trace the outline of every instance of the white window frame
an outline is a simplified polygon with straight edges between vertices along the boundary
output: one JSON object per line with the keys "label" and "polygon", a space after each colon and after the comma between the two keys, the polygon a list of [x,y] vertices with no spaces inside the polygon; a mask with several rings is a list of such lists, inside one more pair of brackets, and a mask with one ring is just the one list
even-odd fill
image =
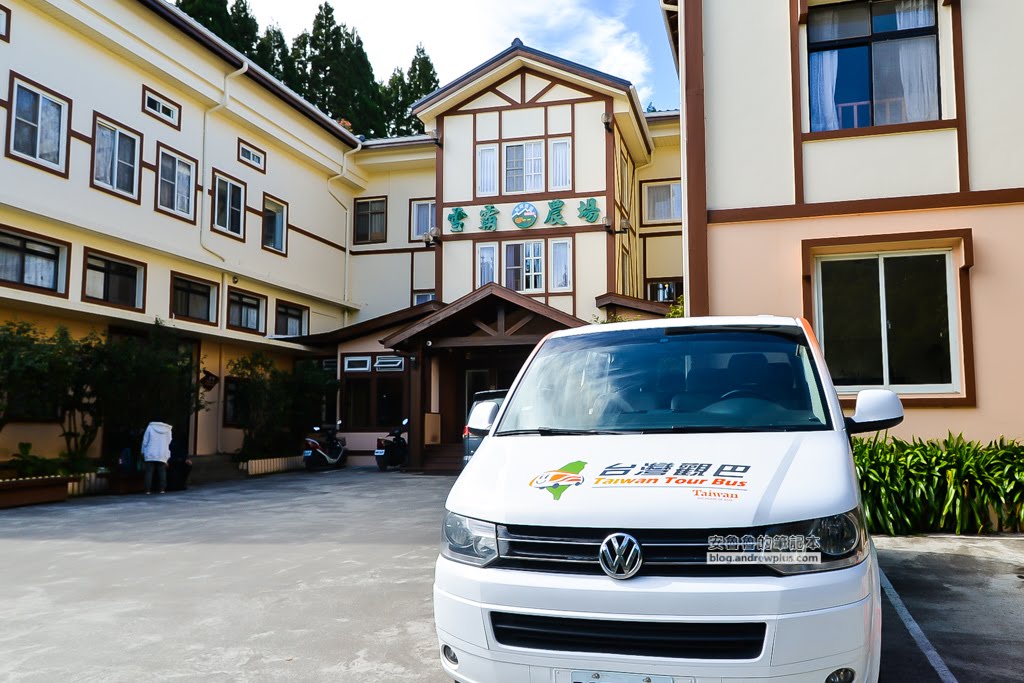
{"label": "white window frame", "polygon": [[9,42],[10,38],[11,10],[5,7],[0,7],[0,40],[7,42]]}
{"label": "white window frame", "polygon": [[401,356],[386,355],[376,356],[373,366],[373,369],[378,372],[400,372],[404,371],[405,365],[405,358]]}
{"label": "white window frame", "polygon": [[[261,245],[266,250],[283,255],[287,255],[288,225],[288,212],[289,208],[286,203],[264,193],[263,202],[263,209],[261,217],[260,235]],[[281,249],[265,243],[264,227],[268,203],[275,205],[280,208],[280,221]]]}
{"label": "white window frame", "polygon": [[[143,86],[143,108],[146,113],[176,128],[180,128],[181,107],[165,98],[146,86]],[[151,100],[159,105],[156,109],[149,106]],[[170,110],[170,114],[164,109]]]}
{"label": "white window frame", "polygon": [[240,139],[238,141],[238,156],[240,161],[245,164],[262,172],[266,172],[266,154],[252,145]]}
{"label": "white window frame", "polygon": [[348,356],[343,358],[343,372],[370,372],[372,369],[372,360],[370,356]]}
{"label": "white window frame", "polygon": [[[157,158],[157,193],[156,200],[158,209],[191,220],[195,218],[195,183],[196,163],[164,147],[159,147]],[[175,160],[174,191],[175,207],[168,207],[161,203],[161,189],[164,179],[162,174],[163,170],[163,158],[164,154]],[[183,164],[190,168],[190,181],[188,189],[189,203],[189,212],[183,212],[177,209],[178,185],[178,168]]]}
{"label": "white window frame", "polygon": [[[958,393],[961,389],[960,353],[961,345],[959,321],[957,283],[954,271],[953,252],[951,248],[930,249],[856,252],[850,253],[822,255],[815,258],[815,332],[824,354],[827,342],[824,335],[824,312],[823,308],[821,264],[826,261],[878,259],[879,263],[879,304],[881,320],[881,340],[883,385],[836,385],[837,394],[853,395],[864,389],[888,389],[899,394],[943,394]],[[950,345],[949,349],[951,377],[951,384],[901,385],[888,383],[889,365],[887,337],[888,333],[885,294],[885,276],[883,262],[886,257],[938,255],[944,255],[946,263],[946,287],[948,318],[947,322]]]}
{"label": "white window frame", "polygon": [[[476,248],[475,261],[476,287],[480,287],[491,282],[498,283],[502,281],[500,265],[500,256],[499,243],[495,242],[488,242],[486,243],[479,243]],[[483,282],[482,279],[480,254],[483,249],[492,249],[494,254],[493,264],[494,272],[494,279]]]}
{"label": "white window frame", "polygon": [[[94,132],[92,180],[95,185],[108,191],[132,199],[137,199],[139,195],[140,181],[140,168],[142,148],[142,140],[141,136],[102,116],[97,116],[95,121]],[[97,163],[97,157],[99,146],[95,141],[98,137],[98,131],[101,126],[113,132],[114,138],[112,182],[108,184],[97,177],[98,168]],[[121,162],[119,153],[122,137],[132,138],[135,143],[135,150],[132,162],[132,192],[127,192],[116,186],[118,166]]]}
{"label": "white window frame", "polygon": [[[88,293],[89,283],[90,261],[94,259],[98,261],[113,263],[131,268],[136,271],[135,282],[135,294],[134,303],[128,307],[130,310],[143,311],[145,306],[146,269],[145,265],[120,259],[101,253],[86,250],[84,262],[85,276],[83,282],[81,294],[83,301],[119,307],[125,306],[99,296],[94,296]],[[103,286],[106,290],[106,282]]]}
{"label": "white window frame", "polygon": [[[539,244],[541,253],[539,257],[532,256],[528,258],[538,261],[540,267],[539,275],[540,277],[540,288],[526,288],[514,291],[524,294],[535,294],[545,292],[546,274],[546,256],[545,242],[542,238],[541,240],[523,240],[507,241],[501,242],[500,247],[502,252],[510,246],[522,245],[531,244]],[[501,271],[501,281],[503,286],[512,289],[507,281],[507,264],[503,255]],[[526,269],[526,261],[527,257],[524,254],[521,268],[523,269],[523,281],[527,278]]]}
{"label": "white window frame", "polygon": [[[411,228],[410,241],[421,241],[424,234],[428,232],[431,227],[437,227],[432,224],[436,215],[436,203],[433,198],[428,200],[416,200],[411,202],[411,209],[410,224]],[[418,208],[426,204],[429,208],[429,215],[428,224],[421,233],[417,224]]]}
{"label": "white window frame", "polygon": [[[8,114],[10,122],[8,133],[9,137],[9,149],[12,156],[63,174],[67,167],[69,115],[70,103],[63,97],[27,83],[15,76],[13,90],[8,108]],[[58,162],[54,163],[39,156],[39,142],[42,128],[41,121],[41,106],[43,98],[61,107],[58,153]],[[40,105],[37,109],[37,119],[36,123],[27,122],[17,116],[17,104],[19,91],[23,89],[32,92],[39,98]],[[29,155],[15,149],[15,132],[20,121],[25,125],[36,125],[36,156]]]}
{"label": "white window frame", "polygon": [[[253,293],[232,288],[229,287],[226,298],[226,311],[225,324],[228,329],[250,333],[265,335],[267,330],[268,308],[268,301],[267,297]],[[254,329],[243,324],[235,325],[231,322],[231,314],[232,296],[236,295],[248,299],[258,301],[257,325]]]}
{"label": "white window frame", "polygon": [[[548,271],[545,276],[550,275],[548,290],[550,292],[569,292],[573,290],[573,240],[570,238],[560,238],[548,240]],[[555,267],[555,245],[566,245],[566,250],[568,269],[568,285],[563,287],[556,286],[554,282]]]}
{"label": "white window frame", "polygon": [[[572,137],[550,138],[548,144],[548,167],[549,191],[571,190],[573,185],[573,162]],[[556,185],[553,165],[555,157],[554,149],[556,145],[562,145],[566,145],[567,155],[568,183],[562,185]]]}
{"label": "white window frame", "polygon": [[[682,191],[681,180],[674,180],[651,182],[645,182],[643,186],[644,190],[642,199],[643,203],[643,222],[645,225],[668,224],[674,224],[681,223],[682,219],[682,209],[680,204],[680,217],[671,216],[668,218],[652,218],[650,212],[649,190],[653,187],[660,187],[676,185],[680,187],[678,191],[681,201],[682,199]],[[670,201],[671,199],[671,188],[670,190]]]}
{"label": "white window frame", "polygon": [[[503,194],[510,195],[534,194],[545,191],[546,152],[543,138],[534,140],[525,140],[503,143],[502,150],[502,161],[500,165]],[[508,190],[508,148],[517,146],[523,147],[523,190]],[[539,180],[532,186],[527,180],[537,174],[527,173],[528,158],[526,153],[527,146],[536,145],[540,152],[539,161]],[[528,157],[535,160],[538,157]]]}
{"label": "white window frame", "polygon": [[19,231],[7,230],[0,227],[0,235],[30,243],[34,243],[44,247],[56,250],[55,281],[55,288],[53,289],[24,282],[26,273],[22,272],[21,281],[14,281],[0,278],[0,287],[27,288],[31,291],[62,296],[67,292],[67,280],[69,252],[69,245],[50,241],[30,233],[23,233]]}
{"label": "white window frame", "polygon": [[[214,174],[214,178],[212,215],[213,227],[219,231],[245,240],[246,232],[246,186],[218,172]],[[231,220],[230,191],[232,186],[240,189],[240,202],[239,233],[230,229]],[[228,194],[228,201],[229,205],[225,215],[228,225],[221,225],[217,221],[219,194],[219,186],[221,182],[227,183],[229,189]]]}
{"label": "white window frame", "polygon": [[[201,280],[178,273],[173,273],[171,279],[171,302],[170,315],[172,319],[190,321],[199,321],[207,323],[217,323],[217,313],[219,309],[219,286],[211,282]],[[176,295],[175,284],[175,280],[180,280],[204,287],[209,290],[209,309],[205,318],[200,319],[189,316],[178,314],[174,309]]]}
{"label": "white window frame", "polygon": [[[497,144],[490,144],[476,145],[476,196],[483,197],[498,196],[500,187],[502,182],[499,176],[501,166],[500,161],[499,148]],[[493,152],[493,170],[494,185],[493,189],[486,189],[481,186],[483,163],[481,152],[489,150]]]}
{"label": "white window frame", "polygon": [[428,292],[413,292],[413,305],[419,305],[436,300],[436,294],[433,290]]}

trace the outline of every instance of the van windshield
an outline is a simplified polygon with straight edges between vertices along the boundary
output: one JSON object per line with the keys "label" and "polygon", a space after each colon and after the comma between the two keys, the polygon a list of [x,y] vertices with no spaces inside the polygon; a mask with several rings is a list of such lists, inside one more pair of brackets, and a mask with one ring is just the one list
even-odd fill
{"label": "van windshield", "polygon": [[719,432],[831,430],[824,394],[802,328],[781,326],[747,326],[711,327],[701,326],[619,330],[554,338],[545,342],[531,362],[507,406],[495,435]]}

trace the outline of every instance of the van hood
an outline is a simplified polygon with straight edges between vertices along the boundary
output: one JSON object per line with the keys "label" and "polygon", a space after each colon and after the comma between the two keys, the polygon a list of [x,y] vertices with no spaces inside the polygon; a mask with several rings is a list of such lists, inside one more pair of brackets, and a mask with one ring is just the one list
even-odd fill
{"label": "van hood", "polygon": [[843,432],[824,432],[555,436],[487,436],[449,494],[446,508],[461,515],[501,524],[639,529],[644,528],[717,528],[757,526],[804,520],[848,511],[859,505],[859,488],[847,438]]}

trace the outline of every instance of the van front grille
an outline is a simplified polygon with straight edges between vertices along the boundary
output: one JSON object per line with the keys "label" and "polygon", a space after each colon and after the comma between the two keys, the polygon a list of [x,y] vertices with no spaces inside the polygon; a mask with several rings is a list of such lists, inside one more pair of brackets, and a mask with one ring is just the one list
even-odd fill
{"label": "van front grille", "polygon": [[491,612],[491,620],[496,642],[506,646],[542,650],[675,658],[719,660],[728,659],[756,659],[762,653],[766,631],[766,623],[687,623],[578,619]]}

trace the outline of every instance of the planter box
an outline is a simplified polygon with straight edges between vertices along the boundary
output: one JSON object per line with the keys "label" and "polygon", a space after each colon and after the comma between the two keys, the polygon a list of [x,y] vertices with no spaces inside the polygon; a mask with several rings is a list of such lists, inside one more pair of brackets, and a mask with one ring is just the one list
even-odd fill
{"label": "planter box", "polygon": [[120,473],[122,472],[112,472],[106,476],[108,484],[107,492],[111,494],[130,494],[143,492],[144,488],[144,475],[140,472]]}
{"label": "planter box", "polygon": [[239,463],[239,469],[245,471],[250,476],[262,475],[295,470],[303,469],[304,464],[302,455],[290,457],[259,459],[254,459]]}
{"label": "planter box", "polygon": [[103,494],[109,492],[109,475],[105,473],[97,473],[93,472],[84,474],[77,479],[68,483],[68,495],[72,497]]}
{"label": "planter box", "polygon": [[68,496],[68,484],[77,481],[78,477],[57,476],[20,479],[4,480],[0,481],[0,508],[6,508],[29,505],[65,501]]}

